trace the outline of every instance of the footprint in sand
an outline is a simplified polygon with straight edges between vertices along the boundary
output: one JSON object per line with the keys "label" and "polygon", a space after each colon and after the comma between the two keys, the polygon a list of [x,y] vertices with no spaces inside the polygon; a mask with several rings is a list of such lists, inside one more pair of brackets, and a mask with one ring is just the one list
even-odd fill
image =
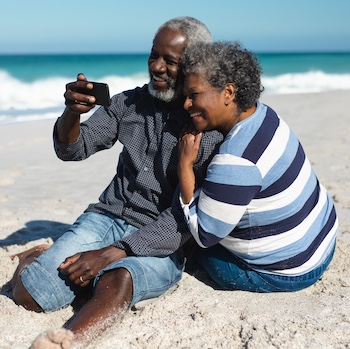
{"label": "footprint in sand", "polygon": [[[5,202],[9,201],[9,196],[5,194],[1,193],[0,194],[0,202]],[[1,178],[0,180],[1,182]]]}
{"label": "footprint in sand", "polygon": [[1,174],[0,177],[0,186],[6,186],[11,185],[14,183],[15,183],[17,177],[20,177],[24,175],[24,172],[17,170],[9,170],[11,171],[6,171],[6,173]]}
{"label": "footprint in sand", "polygon": [[62,328],[58,329],[50,330],[44,332],[37,336],[32,344],[29,349],[68,349],[72,348],[74,334],[69,330]]}

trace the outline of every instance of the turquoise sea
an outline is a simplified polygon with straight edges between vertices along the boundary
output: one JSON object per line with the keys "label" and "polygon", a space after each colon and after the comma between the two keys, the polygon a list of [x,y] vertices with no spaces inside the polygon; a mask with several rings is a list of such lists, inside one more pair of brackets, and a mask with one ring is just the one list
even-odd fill
{"label": "turquoise sea", "polygon": [[[67,82],[75,80],[77,73],[82,72],[92,81],[102,81],[109,84],[111,95],[136,86],[141,86],[148,81],[147,54],[72,54],[62,55],[0,55],[0,124],[52,118],[56,118],[63,111],[64,105],[63,93]],[[350,53],[255,53],[260,61],[263,71],[262,82],[265,88],[264,94],[303,93],[316,92],[341,89],[350,89]]]}

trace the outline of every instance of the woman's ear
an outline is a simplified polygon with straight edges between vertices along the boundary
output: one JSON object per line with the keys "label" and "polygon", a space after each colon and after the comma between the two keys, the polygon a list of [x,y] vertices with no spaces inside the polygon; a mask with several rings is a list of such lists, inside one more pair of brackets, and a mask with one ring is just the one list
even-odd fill
{"label": "woman's ear", "polygon": [[235,96],[235,85],[232,83],[227,83],[224,89],[224,91],[225,105],[229,105],[233,100],[234,102]]}

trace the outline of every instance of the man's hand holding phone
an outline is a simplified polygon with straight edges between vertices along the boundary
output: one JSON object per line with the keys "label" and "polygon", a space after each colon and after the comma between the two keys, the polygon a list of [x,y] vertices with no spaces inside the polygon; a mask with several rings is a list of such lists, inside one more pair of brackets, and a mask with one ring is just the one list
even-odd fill
{"label": "man's hand holding phone", "polygon": [[66,84],[66,91],[64,95],[65,99],[65,103],[70,112],[77,114],[81,114],[89,112],[96,104],[101,105],[110,105],[109,89],[107,84],[103,83],[89,82],[83,74],[78,74],[77,81]]}

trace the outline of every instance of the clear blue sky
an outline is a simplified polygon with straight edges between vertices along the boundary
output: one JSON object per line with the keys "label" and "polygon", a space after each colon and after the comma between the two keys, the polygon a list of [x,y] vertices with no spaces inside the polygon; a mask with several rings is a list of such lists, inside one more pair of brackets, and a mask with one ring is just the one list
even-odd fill
{"label": "clear blue sky", "polygon": [[350,51],[350,0],[190,0],[169,1],[151,0],[62,0],[58,1],[46,0],[2,0],[0,26],[0,53],[26,53],[125,52],[136,52],[147,53],[150,48],[154,33],[160,24],[173,17],[186,15],[195,17],[205,23],[212,33],[215,40],[239,40],[249,49],[257,52],[278,51]]}

